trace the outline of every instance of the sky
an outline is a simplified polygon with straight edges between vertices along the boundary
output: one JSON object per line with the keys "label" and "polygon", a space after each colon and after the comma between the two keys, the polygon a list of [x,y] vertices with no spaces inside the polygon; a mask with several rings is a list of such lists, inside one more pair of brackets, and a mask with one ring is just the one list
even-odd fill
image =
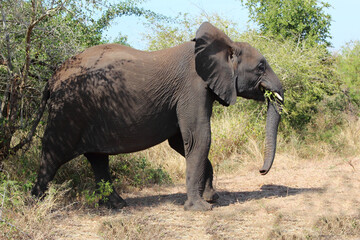
{"label": "sky", "polygon": [[[240,33],[248,28],[246,27],[255,25],[249,21],[247,9],[242,6],[240,0],[148,0],[139,6],[166,16],[175,17],[180,13],[189,13],[193,16],[197,16],[204,12],[210,15],[216,13],[238,23]],[[340,50],[342,46],[351,41],[360,40],[360,0],[326,0],[333,6],[325,11],[330,14],[332,18],[330,33],[332,37],[330,41],[333,45],[332,49],[336,51]],[[147,46],[142,39],[142,35],[148,31],[143,24],[144,18],[128,16],[130,17],[120,17],[114,20],[111,27],[104,33],[108,38],[113,39],[120,33],[128,36],[128,42],[133,47],[141,50],[145,50]]]}

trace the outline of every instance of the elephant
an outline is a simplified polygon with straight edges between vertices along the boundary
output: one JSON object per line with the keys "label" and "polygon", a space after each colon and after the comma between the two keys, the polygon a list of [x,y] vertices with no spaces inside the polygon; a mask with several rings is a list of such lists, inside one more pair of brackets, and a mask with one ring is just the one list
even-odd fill
{"label": "elephant", "polygon": [[[49,101],[49,115],[42,142],[42,150],[37,180],[31,192],[36,197],[44,196],[49,183],[62,165],[80,155],[84,155],[90,163],[97,183],[104,181],[111,181],[109,170],[109,155],[113,155],[144,150],[167,140],[171,147],[186,159],[186,185],[187,199],[184,205],[185,210],[205,211],[213,208],[212,204],[219,196],[213,186],[213,168],[208,157],[211,140],[210,120],[212,113],[212,108],[215,101],[225,106],[233,105],[238,97],[265,102],[264,91],[271,91],[277,101],[268,101],[264,164],[259,172],[264,175],[270,170],[275,156],[278,125],[280,121],[280,112],[275,102],[283,104],[284,92],[281,82],[264,57],[250,44],[243,42],[234,42],[223,32],[208,22],[204,22],[200,26],[194,39],[174,47],[152,52],[142,51],[117,44],[105,44],[91,47],[65,61],[56,71],[48,83]],[[120,209],[127,205],[114,188],[105,204],[110,208]]]}

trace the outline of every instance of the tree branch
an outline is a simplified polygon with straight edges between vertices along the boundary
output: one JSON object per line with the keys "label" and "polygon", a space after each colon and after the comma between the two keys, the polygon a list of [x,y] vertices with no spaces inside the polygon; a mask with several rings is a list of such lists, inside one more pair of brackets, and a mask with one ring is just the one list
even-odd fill
{"label": "tree branch", "polygon": [[46,67],[52,71],[55,71],[57,67],[55,66],[53,66],[43,61],[35,59],[31,59],[30,63],[32,64],[36,64],[37,65]]}
{"label": "tree branch", "polygon": [[19,142],[21,143],[19,143],[10,150],[13,153],[15,153],[22,148],[27,144],[28,144],[31,142],[34,135],[36,131],[36,129],[46,108],[46,105],[48,100],[50,96],[50,93],[48,87],[48,83],[47,83],[44,88],[42,95],[42,99],[37,114],[30,131],[26,137]]}
{"label": "tree branch", "polygon": [[67,0],[59,6],[58,7],[47,10],[44,14],[37,19],[35,19],[36,11],[36,4],[34,0],[32,2],[32,7],[33,15],[31,20],[31,24],[29,25],[26,33],[25,42],[26,46],[25,53],[25,62],[22,74],[22,81],[20,85],[20,95],[22,95],[23,90],[25,86],[27,79],[30,65],[30,61],[31,37],[32,32],[35,26],[44,19],[49,16],[53,13],[58,11],[62,9],[64,4],[68,1]]}
{"label": "tree branch", "polygon": [[6,18],[4,10],[4,8],[1,9],[2,15],[2,19],[6,45],[7,47],[7,53],[6,60],[4,57],[4,61],[6,61],[6,65],[7,70],[10,77],[9,76],[9,81],[7,81],[6,85],[6,89],[1,102],[0,109],[0,119],[4,116],[2,116],[5,106],[5,105],[8,99],[9,92],[11,79],[12,79],[12,74],[13,68],[12,64],[10,46],[10,42],[9,35],[7,31]]}

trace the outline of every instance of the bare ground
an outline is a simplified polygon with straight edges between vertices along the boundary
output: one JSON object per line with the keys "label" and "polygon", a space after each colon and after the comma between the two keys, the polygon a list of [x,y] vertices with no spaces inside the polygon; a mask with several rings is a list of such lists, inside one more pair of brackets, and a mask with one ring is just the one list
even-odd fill
{"label": "bare ground", "polygon": [[69,210],[58,216],[52,230],[56,239],[217,239],[360,239],[360,158],[297,161],[290,156],[279,155],[269,175],[263,176],[259,175],[256,164],[247,164],[235,174],[217,176],[214,183],[221,197],[210,212],[184,212],[183,207],[186,197],[184,184],[165,187],[156,186],[136,192],[122,194],[130,206],[117,212],[102,209],[94,210]]}

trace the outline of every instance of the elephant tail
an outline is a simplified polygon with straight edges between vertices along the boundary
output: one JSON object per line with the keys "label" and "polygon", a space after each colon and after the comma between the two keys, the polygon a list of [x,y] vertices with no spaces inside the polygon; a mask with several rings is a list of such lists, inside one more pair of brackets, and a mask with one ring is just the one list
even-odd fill
{"label": "elephant tail", "polygon": [[[49,82],[47,82],[44,88],[42,93],[42,97],[38,111],[36,116],[34,120],[33,128],[37,128],[36,127],[40,121],[42,117],[44,112],[45,112],[46,106],[50,97],[50,95]],[[35,129],[34,130],[35,132]]]}
{"label": "elephant tail", "polygon": [[48,100],[50,97],[49,82],[47,82],[44,88],[42,95],[41,105],[41,107],[44,103],[45,107]]}

